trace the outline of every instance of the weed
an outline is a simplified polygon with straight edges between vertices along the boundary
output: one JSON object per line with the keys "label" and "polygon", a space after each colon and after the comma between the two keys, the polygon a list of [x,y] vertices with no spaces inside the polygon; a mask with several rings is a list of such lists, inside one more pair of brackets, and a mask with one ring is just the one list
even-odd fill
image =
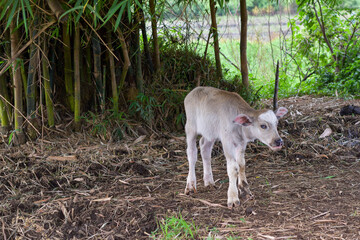
{"label": "weed", "polygon": [[195,222],[189,223],[183,219],[182,215],[180,213],[175,216],[169,217],[165,219],[160,220],[158,223],[158,229],[154,232],[151,234],[151,238],[156,239],[195,239],[197,235],[197,228],[194,223]]}
{"label": "weed", "polygon": [[129,127],[127,123],[126,114],[123,112],[114,111],[111,109],[102,114],[98,115],[90,111],[85,114],[82,118],[86,123],[90,126],[92,135],[101,137],[103,139],[109,139],[111,136],[115,140],[121,140],[124,135],[124,131],[126,131]]}
{"label": "weed", "polygon": [[154,124],[153,123],[154,117],[154,110],[158,105],[156,102],[155,98],[151,96],[147,96],[143,93],[139,93],[136,98],[135,100],[131,101],[129,108],[129,114],[130,116],[134,116],[138,114],[140,118],[150,125]]}

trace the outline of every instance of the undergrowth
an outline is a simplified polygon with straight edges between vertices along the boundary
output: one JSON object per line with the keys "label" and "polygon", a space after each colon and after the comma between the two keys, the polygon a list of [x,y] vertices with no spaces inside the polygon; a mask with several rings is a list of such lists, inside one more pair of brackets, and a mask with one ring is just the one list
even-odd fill
{"label": "undergrowth", "polygon": [[159,221],[158,222],[158,227],[156,231],[155,231],[151,234],[151,238],[156,239],[163,239],[167,240],[178,239],[198,239],[198,232],[197,234],[198,229],[194,223],[195,222],[189,223],[183,219],[182,215],[180,213],[176,215],[168,217]]}

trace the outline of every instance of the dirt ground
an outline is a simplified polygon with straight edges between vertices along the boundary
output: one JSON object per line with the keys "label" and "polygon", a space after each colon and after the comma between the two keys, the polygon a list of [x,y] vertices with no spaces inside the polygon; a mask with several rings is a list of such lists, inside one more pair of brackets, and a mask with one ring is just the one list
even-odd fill
{"label": "dirt ground", "polygon": [[[225,160],[219,143],[213,149],[213,167],[216,189],[208,189],[203,186],[201,159],[197,164],[198,193],[188,196],[183,194],[188,170],[184,134],[160,133],[128,139],[118,142],[102,142],[99,138],[56,130],[43,139],[17,147],[10,147],[0,141],[0,239],[148,239],[151,232],[155,230],[159,221],[180,214],[187,221],[197,226],[196,239],[293,239],[360,239],[360,115],[339,116],[339,109],[348,104],[360,105],[360,100],[345,101],[333,98],[313,98],[305,96],[281,100],[279,105],[287,107],[290,111],[280,123],[279,131],[285,142],[285,148],[277,153],[258,143],[249,144],[246,153],[248,181],[254,198],[243,200],[238,208],[230,209],[226,207],[228,180]],[[329,127],[333,133],[323,138],[319,137]]]}

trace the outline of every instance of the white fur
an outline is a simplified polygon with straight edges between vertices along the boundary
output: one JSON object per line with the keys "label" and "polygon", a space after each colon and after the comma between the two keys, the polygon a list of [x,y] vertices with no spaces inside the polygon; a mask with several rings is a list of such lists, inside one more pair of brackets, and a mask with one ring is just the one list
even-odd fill
{"label": "white fur", "polygon": [[276,125],[278,122],[278,120],[274,112],[270,110],[268,110],[268,111],[259,115],[259,119],[261,122],[261,120],[271,123],[272,125]]}
{"label": "white fur", "polygon": [[[272,148],[274,140],[280,138],[276,128],[278,120],[274,112],[270,110],[263,113],[257,117],[257,111],[251,108],[239,95],[232,93],[209,87],[197,87],[187,95],[184,102],[187,120],[185,127],[187,144],[187,153],[189,164],[189,171],[185,193],[192,191],[196,191],[196,183],[195,164],[197,160],[197,154],[196,139],[197,135],[202,135],[200,142],[200,146],[204,172],[204,182],[205,186],[214,185],[213,176],[211,166],[211,152],[213,145],[216,140],[221,140],[227,163],[227,172],[229,177],[228,202],[229,207],[239,204],[238,192],[238,188],[246,193],[250,194],[245,174],[245,160],[244,156],[247,143],[256,139],[258,139]],[[242,124],[235,121],[236,117],[246,115],[252,122],[243,126]],[[260,128],[261,124],[265,124],[269,127],[265,130]]]}

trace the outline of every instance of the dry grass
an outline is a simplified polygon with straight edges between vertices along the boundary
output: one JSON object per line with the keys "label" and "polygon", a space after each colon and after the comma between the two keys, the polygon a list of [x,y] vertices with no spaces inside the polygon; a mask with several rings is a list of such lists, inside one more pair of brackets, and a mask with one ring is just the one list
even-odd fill
{"label": "dry grass", "polygon": [[[349,103],[338,99],[302,97],[282,100],[280,104],[289,108],[290,114],[280,123],[279,130],[287,145],[283,151],[275,153],[257,144],[250,144],[246,153],[248,179],[254,197],[243,201],[239,208],[229,210],[226,205],[227,180],[225,163],[220,144],[216,145],[213,154],[213,168],[217,189],[207,189],[202,186],[201,163],[197,164],[198,193],[188,196],[182,194],[185,187],[187,168],[184,136],[167,133],[114,142],[103,143],[98,139],[85,134],[53,132],[44,139],[21,146],[8,148],[5,143],[1,143],[0,156],[0,235],[2,239],[144,239],[157,228],[157,221],[181,213],[184,219],[194,222],[198,228],[197,238],[205,238],[209,236],[218,239],[233,236],[256,239],[360,239],[360,116],[339,116],[339,109]],[[320,140],[319,135],[327,128],[332,128],[333,134]],[[352,100],[352,104],[360,105],[359,101]]]}

